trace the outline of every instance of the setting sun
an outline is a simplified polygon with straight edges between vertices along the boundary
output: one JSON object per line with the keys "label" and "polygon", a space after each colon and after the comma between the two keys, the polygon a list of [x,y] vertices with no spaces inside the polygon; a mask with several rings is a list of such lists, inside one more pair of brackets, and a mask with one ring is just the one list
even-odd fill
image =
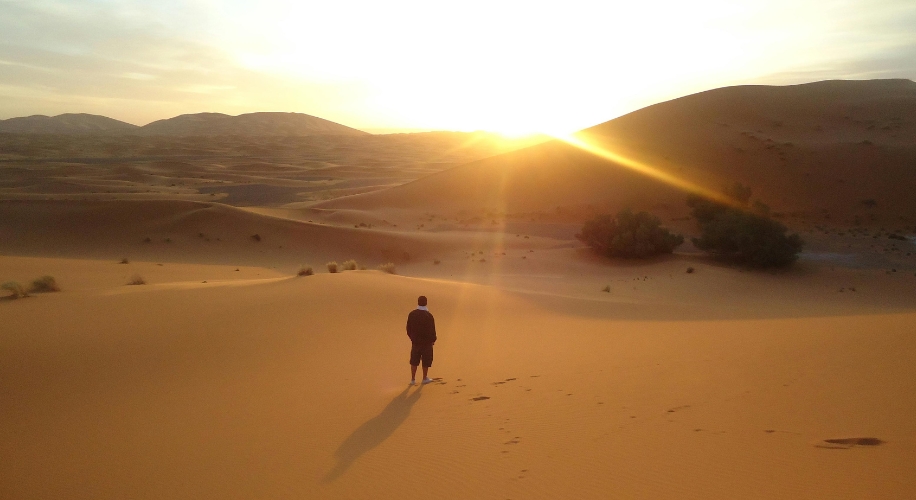
{"label": "setting sun", "polygon": [[369,0],[0,0],[0,479],[0,500],[384,500],[420,497],[438,500],[714,500],[913,499],[916,491],[916,0],[483,1]]}

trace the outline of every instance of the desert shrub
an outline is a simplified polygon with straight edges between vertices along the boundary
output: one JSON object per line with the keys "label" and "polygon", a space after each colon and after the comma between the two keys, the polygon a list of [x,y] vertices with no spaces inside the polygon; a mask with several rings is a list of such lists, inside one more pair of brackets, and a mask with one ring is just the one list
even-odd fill
{"label": "desert shrub", "polygon": [[258,234],[257,233],[250,236],[251,239],[256,242],[260,242],[262,241],[262,237]]}
{"label": "desert shrub", "polygon": [[692,267],[688,267],[686,270],[686,273],[690,274],[694,272],[696,270]]}
{"label": "desert shrub", "polygon": [[311,266],[303,265],[302,265],[297,273],[298,276],[310,276],[314,274],[313,268]]}
{"label": "desert shrub", "polygon": [[130,261],[126,258],[122,258],[119,262],[119,264],[128,264],[129,262]]}
{"label": "desert shrub", "polygon": [[611,290],[609,284],[602,289],[602,292],[610,293]]}
{"label": "desert shrub", "polygon": [[394,264],[390,262],[388,263],[382,264],[378,266],[378,270],[391,274],[396,274],[396,269]]}
{"label": "desert shrub", "polygon": [[333,262],[328,262],[326,265],[329,273],[337,273],[339,269],[339,264],[335,261],[331,261]]}
{"label": "desert shrub", "polygon": [[342,265],[343,270],[357,270],[358,266],[357,262],[354,260],[346,260]]}
{"label": "desert shrub", "polygon": [[730,205],[695,196],[688,197],[687,203],[693,210],[693,214],[701,228],[701,237],[691,239],[696,247],[719,257],[755,267],[784,267],[793,263],[804,244],[797,234],[787,235],[787,227],[769,217],[769,208],[758,201],[749,206],[750,189],[737,184],[740,189],[725,192],[735,201]]}
{"label": "desert shrub", "polygon": [[14,299],[27,296],[27,294],[23,287],[18,282],[14,281],[9,281],[0,285],[0,289],[1,288],[10,292],[12,294],[7,297]]}
{"label": "desert shrub", "polygon": [[660,226],[660,220],[646,212],[633,213],[629,210],[624,210],[615,216],[600,214],[585,222],[581,231],[576,237],[599,253],[609,257],[642,258],[671,252],[684,241],[682,236],[673,234]]}
{"label": "desert shrub", "polygon": [[367,266],[361,264],[360,266],[359,264],[359,270],[366,270],[368,269]]}
{"label": "desert shrub", "polygon": [[32,282],[31,292],[36,293],[59,292],[60,288],[53,276],[46,275],[37,279]]}
{"label": "desert shrub", "polygon": [[139,275],[136,274],[132,276],[130,280],[127,284],[130,285],[145,285],[146,281]]}

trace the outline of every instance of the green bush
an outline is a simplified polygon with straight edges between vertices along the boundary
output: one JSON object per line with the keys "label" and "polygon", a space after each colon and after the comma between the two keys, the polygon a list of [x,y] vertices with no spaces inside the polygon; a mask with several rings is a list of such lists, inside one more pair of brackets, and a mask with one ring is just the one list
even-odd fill
{"label": "green bush", "polygon": [[60,288],[56,282],[55,278],[49,275],[45,275],[33,281],[32,286],[30,291],[34,293],[59,292]]}
{"label": "green bush", "polygon": [[803,246],[803,242],[797,234],[788,235],[786,226],[769,217],[769,207],[757,201],[749,207],[750,189],[737,183],[731,192],[725,191],[735,202],[730,205],[695,196],[688,197],[687,203],[691,208],[701,230],[701,237],[691,239],[696,247],[724,259],[756,267],[784,267],[790,265],[795,261]]}
{"label": "green bush", "polygon": [[4,289],[12,293],[8,297],[12,299],[15,299],[28,296],[22,285],[15,281],[9,281],[0,285],[0,289]]}
{"label": "green bush", "polygon": [[646,212],[633,213],[629,210],[624,210],[614,217],[608,214],[600,214],[585,222],[581,232],[575,237],[599,253],[608,257],[643,258],[671,252],[684,241],[682,236],[670,233],[667,229],[661,227],[659,219]]}

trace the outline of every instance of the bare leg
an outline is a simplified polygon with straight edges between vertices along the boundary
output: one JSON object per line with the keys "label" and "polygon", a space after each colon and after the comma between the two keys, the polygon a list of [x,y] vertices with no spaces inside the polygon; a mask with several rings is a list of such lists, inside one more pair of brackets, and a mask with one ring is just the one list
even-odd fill
{"label": "bare leg", "polygon": [[[429,367],[424,366],[423,369],[423,375],[424,379],[428,378],[428,369]],[[415,367],[414,370],[415,372]]]}
{"label": "bare leg", "polygon": [[[411,365],[411,379],[414,380],[415,380],[417,370],[418,366],[416,365]],[[424,367],[424,373],[426,369]]]}

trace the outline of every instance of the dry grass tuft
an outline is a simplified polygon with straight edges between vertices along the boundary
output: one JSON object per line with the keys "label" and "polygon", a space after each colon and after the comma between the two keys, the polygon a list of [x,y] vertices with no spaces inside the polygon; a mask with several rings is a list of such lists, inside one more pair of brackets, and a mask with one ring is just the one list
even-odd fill
{"label": "dry grass tuft", "polygon": [[329,273],[338,273],[339,269],[339,264],[335,261],[331,261],[333,262],[328,262],[326,265]]}
{"label": "dry grass tuft", "polygon": [[396,269],[394,264],[390,262],[388,263],[382,264],[378,266],[378,270],[391,274],[396,274]]}
{"label": "dry grass tuft", "polygon": [[33,281],[30,292],[37,293],[60,292],[61,290],[54,277],[49,275],[45,275]]}
{"label": "dry grass tuft", "polygon": [[357,270],[358,266],[357,262],[356,261],[351,259],[344,262],[342,265],[343,270]]}
{"label": "dry grass tuft", "polygon": [[130,280],[127,284],[130,285],[145,285],[146,281],[139,275],[133,275]]}
{"label": "dry grass tuft", "polygon": [[303,265],[304,266],[300,266],[300,268],[298,272],[297,273],[298,276],[310,276],[314,274],[313,268],[311,266]]}
{"label": "dry grass tuft", "polygon": [[122,258],[119,262],[119,264],[128,264],[129,262],[130,261],[126,258]]}

